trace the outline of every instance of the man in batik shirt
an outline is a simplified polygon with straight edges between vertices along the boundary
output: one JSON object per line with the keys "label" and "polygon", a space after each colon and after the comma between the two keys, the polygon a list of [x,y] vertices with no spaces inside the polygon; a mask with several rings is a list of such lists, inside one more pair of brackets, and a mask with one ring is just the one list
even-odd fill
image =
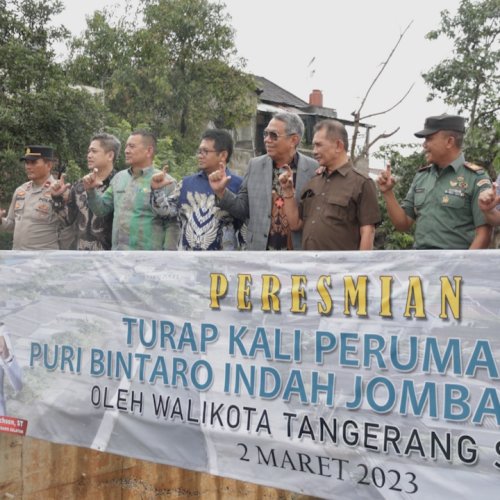
{"label": "man in batik shirt", "polygon": [[225,211],[216,206],[215,197],[208,180],[208,175],[219,168],[224,168],[227,174],[231,178],[228,188],[235,193],[239,190],[242,181],[241,177],[232,175],[227,166],[233,151],[233,140],[229,133],[223,130],[209,129],[202,136],[197,154],[199,169],[197,173],[183,178],[171,195],[166,194],[165,188],[170,182],[163,172],[154,175],[151,182],[152,192],[151,201],[153,212],[165,218],[178,219],[181,226],[181,236],[179,244],[179,248],[183,250],[235,250],[238,245],[237,232],[239,228],[232,217]]}
{"label": "man in batik shirt", "polygon": [[[65,226],[76,224],[77,234],[77,250],[110,250],[113,218],[113,213],[111,212],[103,216],[96,216],[88,206],[88,200],[82,179],[78,180],[68,192],[69,184],[65,184],[63,175],[60,181],[55,183],[52,190],[53,206],[58,216]],[[105,192],[116,172],[113,167],[119,155],[121,146],[120,142],[115,136],[105,133],[101,133],[92,137],[88,150],[87,159],[89,171],[97,170],[96,175],[101,184],[95,189],[101,194]]]}

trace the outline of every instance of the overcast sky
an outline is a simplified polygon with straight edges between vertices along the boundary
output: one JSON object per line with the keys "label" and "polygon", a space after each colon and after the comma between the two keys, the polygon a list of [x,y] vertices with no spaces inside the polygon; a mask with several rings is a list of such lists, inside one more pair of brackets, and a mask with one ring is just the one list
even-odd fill
{"label": "overcast sky", "polygon": [[[324,106],[335,108],[341,118],[351,119],[351,112],[358,108],[364,94],[405,27],[413,20],[412,25],[365,105],[364,114],[369,114],[387,109],[397,102],[414,82],[413,91],[400,106],[386,115],[367,120],[378,127],[372,133],[372,137],[400,126],[401,130],[387,142],[416,142],[413,132],[422,128],[426,116],[454,111],[440,101],[426,102],[428,89],[420,75],[443,59],[452,55],[452,46],[447,40],[429,41],[425,39],[425,34],[439,26],[441,10],[447,9],[455,14],[460,0],[437,0],[421,2],[402,0],[306,0],[225,0],[236,34],[236,45],[240,56],[247,59],[247,71],[267,78],[306,101],[312,88],[323,90]],[[85,16],[106,5],[120,5],[126,3],[101,0],[87,0],[83,2],[64,0],[66,11],[56,19],[77,35],[85,29]]]}

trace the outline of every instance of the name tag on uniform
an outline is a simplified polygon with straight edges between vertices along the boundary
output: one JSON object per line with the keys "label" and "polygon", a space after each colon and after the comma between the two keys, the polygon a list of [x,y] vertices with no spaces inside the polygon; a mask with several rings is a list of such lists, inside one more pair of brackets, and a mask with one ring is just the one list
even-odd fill
{"label": "name tag on uniform", "polygon": [[463,191],[455,189],[447,189],[446,191],[445,189],[445,194],[455,196],[461,197],[461,198],[465,197],[465,193]]}

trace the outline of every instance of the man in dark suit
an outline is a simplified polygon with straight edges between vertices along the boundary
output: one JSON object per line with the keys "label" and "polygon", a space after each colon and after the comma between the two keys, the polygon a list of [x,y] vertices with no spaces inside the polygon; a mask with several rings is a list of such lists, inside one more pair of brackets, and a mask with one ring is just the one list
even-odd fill
{"label": "man in dark suit", "polygon": [[285,166],[290,167],[294,177],[294,182],[297,188],[296,194],[298,198],[302,190],[319,166],[316,161],[298,152],[297,148],[301,141],[304,131],[304,124],[298,115],[290,113],[276,113],[264,131],[264,143],[268,154],[252,159],[249,163],[247,171],[238,194],[232,193],[227,187],[231,179],[222,168],[212,173],[209,177],[210,184],[217,198],[217,204],[236,218],[247,221],[248,228],[246,238],[248,250],[301,250],[301,232],[291,231],[284,209],[284,200],[279,180],[279,176]]}

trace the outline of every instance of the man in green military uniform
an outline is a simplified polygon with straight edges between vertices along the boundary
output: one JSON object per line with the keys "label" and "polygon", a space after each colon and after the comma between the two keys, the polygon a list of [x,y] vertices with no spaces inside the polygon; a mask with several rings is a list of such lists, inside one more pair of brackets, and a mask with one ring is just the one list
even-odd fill
{"label": "man in green military uniform", "polygon": [[444,114],[427,118],[423,130],[414,135],[424,139],[424,148],[428,165],[419,169],[401,206],[396,199],[392,189],[396,182],[389,167],[378,175],[377,183],[386,203],[389,216],[397,231],[406,231],[416,222],[415,249],[472,249],[487,248],[490,242],[491,230],[478,206],[479,193],[491,187],[491,182],[485,171],[480,167],[466,162],[462,150],[462,146],[465,129],[464,119],[458,116]]}

